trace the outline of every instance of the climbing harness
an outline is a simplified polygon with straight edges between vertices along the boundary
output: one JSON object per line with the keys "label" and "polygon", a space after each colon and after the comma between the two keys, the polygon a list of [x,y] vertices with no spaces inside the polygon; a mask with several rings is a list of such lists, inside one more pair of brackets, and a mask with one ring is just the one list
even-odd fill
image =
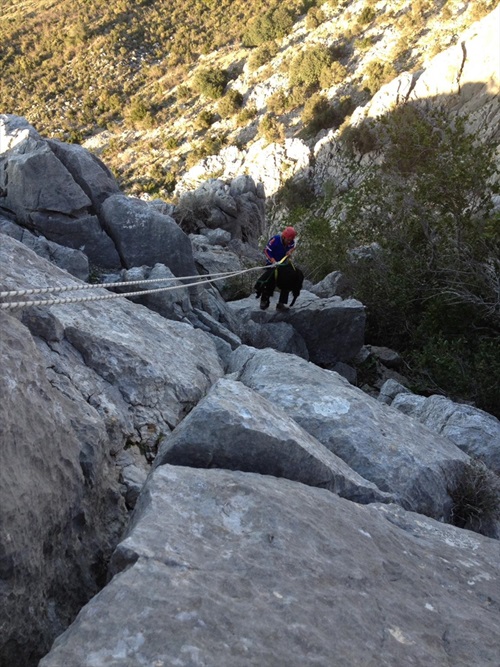
{"label": "climbing harness", "polygon": [[31,306],[45,306],[105,300],[116,298],[134,297],[157,293],[210,283],[244,274],[253,271],[261,271],[264,267],[254,267],[247,269],[236,271],[214,273],[202,275],[162,278],[122,282],[99,284],[69,285],[71,286],[38,288],[19,290],[13,290],[0,292],[0,298],[24,297],[33,295],[52,294],[73,291],[96,289],[105,289],[135,285],[178,281],[196,279],[195,282],[186,283],[135,292],[103,294],[95,296],[74,297],[59,299],[42,299],[23,301],[12,301],[0,303],[0,310],[8,310]]}

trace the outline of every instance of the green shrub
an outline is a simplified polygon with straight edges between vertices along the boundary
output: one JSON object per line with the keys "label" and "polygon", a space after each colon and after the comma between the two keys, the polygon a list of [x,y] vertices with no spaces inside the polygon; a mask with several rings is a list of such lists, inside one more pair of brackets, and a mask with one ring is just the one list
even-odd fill
{"label": "green shrub", "polygon": [[164,145],[165,149],[170,150],[175,150],[179,145],[179,141],[174,135],[167,137],[164,141]]}
{"label": "green shrub", "polygon": [[224,118],[226,118],[238,112],[241,108],[243,101],[243,97],[241,93],[235,90],[229,90],[223,98],[218,102],[217,109],[219,114]]}
{"label": "green shrub", "polygon": [[202,159],[212,155],[218,155],[225,142],[225,137],[215,134],[206,136],[201,144],[192,149],[186,160],[186,165],[189,169]]}
{"label": "green shrub", "polygon": [[283,141],[285,137],[284,126],[271,114],[266,114],[262,119],[259,125],[259,135],[265,139],[267,143],[279,143]]}
{"label": "green shrub", "polygon": [[317,86],[312,86],[308,84],[300,84],[295,86],[291,89],[287,99],[287,105],[290,109],[294,109],[301,106],[305,104],[308,99],[316,92]]}
{"label": "green shrub", "polygon": [[315,200],[314,190],[310,182],[303,178],[288,178],[285,182],[277,194],[277,198],[278,202],[290,211],[298,209],[302,210],[306,206],[312,204]]}
{"label": "green shrub", "polygon": [[228,81],[227,72],[220,69],[210,68],[208,69],[202,69],[197,71],[194,77],[192,84],[195,91],[211,99],[218,99],[223,96],[225,87]]}
{"label": "green shrub", "polygon": [[373,45],[374,43],[374,39],[371,35],[367,37],[363,37],[356,40],[354,44],[356,48],[362,51],[370,49]]}
{"label": "green shrub", "polygon": [[461,476],[448,491],[453,501],[452,516],[452,523],[461,528],[465,528],[489,536],[494,536],[495,524],[500,518],[500,479],[480,461],[472,460],[464,470]]}
{"label": "green shrub", "polygon": [[194,124],[195,129],[200,130],[205,130],[209,128],[215,121],[215,115],[210,111],[205,109],[200,112],[197,117]]}
{"label": "green shrub", "polygon": [[[500,401],[497,390],[500,367],[500,349],[496,342],[500,333],[500,312],[498,306],[498,285],[500,281],[500,219],[490,214],[493,194],[499,191],[493,146],[478,144],[473,136],[465,131],[465,118],[450,119],[443,114],[424,115],[415,109],[403,107],[369,128],[370,148],[373,135],[384,158],[382,164],[365,167],[364,179],[342,198],[343,213],[335,227],[339,263],[356,290],[356,296],[368,307],[367,339],[376,344],[384,344],[404,352],[422,391],[429,389],[473,401],[481,408],[500,416]],[[351,248],[378,243],[379,252],[368,262],[351,262]],[[341,136],[356,145],[362,126],[347,128]]]}
{"label": "green shrub", "polygon": [[185,102],[187,100],[191,98],[192,94],[191,89],[186,85],[182,84],[177,87],[176,94],[177,100],[181,102]]}
{"label": "green shrub", "polygon": [[362,121],[359,125],[355,126],[347,124],[341,129],[341,139],[348,152],[352,155],[356,153],[364,155],[375,150],[379,147],[379,142],[374,128],[374,124],[370,121]]}
{"label": "green shrub", "polygon": [[250,104],[242,109],[238,114],[237,119],[237,124],[240,126],[246,125],[255,118],[257,114],[257,110],[255,104]]}
{"label": "green shrub", "polygon": [[373,96],[381,87],[381,86],[388,82],[397,76],[397,73],[391,63],[379,61],[372,61],[367,65],[364,76],[365,87]]}
{"label": "green shrub", "polygon": [[308,215],[303,209],[297,208],[294,215],[289,222],[295,226],[300,235],[300,241],[294,254],[307,279],[317,282],[339,267],[336,264],[337,242],[332,227],[326,218],[318,215]]}
{"label": "green shrub", "polygon": [[335,121],[335,111],[332,105],[326,96],[319,94],[315,94],[306,101],[304,109],[301,115],[301,120],[305,127],[308,136],[313,136],[318,133],[321,129],[331,128]]}
{"label": "green shrub", "polygon": [[333,60],[330,50],[326,46],[320,45],[316,45],[308,48],[299,53],[292,61],[290,65],[289,72],[290,84],[294,86],[298,85],[315,86],[319,84],[323,70],[331,67]]}
{"label": "green shrub", "polygon": [[253,51],[250,55],[248,61],[249,70],[252,72],[269,62],[275,57],[278,52],[278,46],[274,40],[263,44]]}
{"label": "green shrub", "polygon": [[127,121],[131,124],[140,128],[150,128],[154,126],[153,108],[151,104],[140,98],[135,98],[125,110],[124,114]]}
{"label": "green shrub", "polygon": [[333,62],[330,67],[325,67],[321,70],[319,82],[321,88],[328,88],[332,85],[336,85],[343,82],[347,75],[347,70],[341,63],[337,62]]}
{"label": "green shrub", "polygon": [[358,23],[364,25],[370,23],[374,20],[376,16],[376,12],[373,8],[369,6],[365,6],[361,12],[358,18]]}
{"label": "green shrub", "polygon": [[316,7],[311,7],[308,11],[306,17],[306,29],[311,30],[322,24],[326,19],[324,12],[320,9]]}
{"label": "green shrub", "polygon": [[259,16],[252,21],[250,23],[242,38],[243,45],[249,47],[254,46],[258,46],[263,43],[286,36],[291,30],[293,26],[295,18],[294,13],[289,9],[283,6],[279,6],[278,8],[272,9]]}
{"label": "green shrub", "polygon": [[288,107],[288,99],[286,94],[283,89],[279,89],[274,93],[267,99],[267,108],[268,112],[277,115],[282,115],[287,111]]}

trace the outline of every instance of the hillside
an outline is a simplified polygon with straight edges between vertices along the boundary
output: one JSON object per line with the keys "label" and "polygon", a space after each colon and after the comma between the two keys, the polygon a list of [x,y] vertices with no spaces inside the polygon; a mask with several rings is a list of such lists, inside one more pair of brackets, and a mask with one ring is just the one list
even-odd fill
{"label": "hillside", "polygon": [[[368,0],[318,2],[293,0],[277,3],[198,0],[194,2],[140,2],[91,0],[83,4],[70,0],[19,3],[7,0],[0,23],[0,38],[7,47],[1,52],[2,82],[0,93],[0,112],[25,116],[43,135],[82,143],[101,156],[118,177],[124,189],[133,194],[170,197],[179,178],[201,158],[218,152],[222,146],[250,147],[259,135],[280,143],[286,135],[310,138],[323,127],[337,127],[356,107],[367,102],[382,84],[402,72],[424,67],[434,55],[456,41],[458,33],[498,5],[498,0],[455,1],[395,0],[388,2]],[[330,108],[318,122],[311,99],[321,92]],[[313,50],[308,63],[298,54]]]}

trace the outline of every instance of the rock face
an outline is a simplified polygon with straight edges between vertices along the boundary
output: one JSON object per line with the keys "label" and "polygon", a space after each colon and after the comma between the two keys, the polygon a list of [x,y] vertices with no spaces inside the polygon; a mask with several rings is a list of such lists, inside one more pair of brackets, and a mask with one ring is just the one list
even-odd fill
{"label": "rock face", "polygon": [[[354,299],[343,300],[338,296],[322,299],[303,290],[293,308],[283,313],[274,311],[276,299],[272,301],[269,311],[260,311],[256,299],[252,297],[228,303],[230,307],[241,320],[257,322],[262,325],[285,323],[291,325],[304,342],[307,349],[309,360],[321,366],[331,368],[338,362],[347,362],[353,359],[363,346],[366,316],[363,304]],[[259,339],[250,327],[246,342],[254,344]],[[275,347],[271,342],[270,347]],[[280,348],[282,352],[287,350]]]}
{"label": "rock face", "polygon": [[[2,425],[0,456],[1,519],[0,564],[2,582],[0,624],[1,629],[0,652],[2,664],[16,665],[29,664],[37,650],[39,656],[49,649],[51,639],[65,628],[78,610],[103,584],[106,572],[106,563],[125,523],[126,512],[113,471],[109,440],[104,423],[94,407],[81,398],[78,402],[54,385],[55,373],[49,369],[27,328],[14,318],[0,312],[0,352],[2,371],[0,378],[0,421]],[[29,609],[26,594],[29,590]]]}
{"label": "rock face", "polygon": [[155,467],[169,463],[200,468],[221,468],[284,477],[310,485],[328,489],[341,496],[364,503],[393,500],[392,496],[382,493],[372,484],[363,479],[301,428],[277,407],[240,383],[223,379],[215,384],[209,393],[161,444],[155,462]]}
{"label": "rock face", "polygon": [[36,253],[77,278],[86,281],[89,276],[89,264],[88,257],[81,251],[65,247],[48,240],[44,237],[35,235],[6,218],[0,216],[0,233],[5,234],[20,241]]}
{"label": "rock face", "polygon": [[360,506],[330,493],[287,480],[247,473],[162,466],[152,474],[140,499],[128,535],[113,554],[113,580],[80,613],[73,625],[57,640],[51,652],[40,663],[40,667],[106,665],[110,667],[151,665],[290,666],[343,664],[399,667],[403,664],[464,666],[495,664],[498,654],[498,543],[386,505]]}
{"label": "rock face", "polygon": [[[120,266],[120,261],[113,243],[101,227],[95,207],[110,191],[119,191],[118,186],[107,168],[96,158],[91,157],[85,149],[66,146],[43,140],[27,122],[14,116],[0,115],[0,144],[6,148],[0,154],[0,207],[14,214],[22,225],[43,235],[50,240],[75,249],[82,249],[94,264],[111,268]],[[92,200],[86,193],[92,191]]]}
{"label": "rock face", "polygon": [[[498,654],[498,541],[435,522],[454,520],[455,490],[472,465],[467,451],[496,467],[496,431],[474,414],[456,413],[452,406],[413,395],[395,382],[376,401],[324,366],[355,372],[346,364],[363,349],[364,305],[336,295],[342,284],[333,275],[313,293],[302,292],[292,310],[282,313],[259,310],[254,297],[228,305],[214,286],[185,286],[178,277],[216,269],[223,253],[225,266],[241,267],[255,259],[261,189],[245,176],[225,184],[211,181],[203,234],[190,239],[175,223],[176,208],[159,202],[145,203],[116,193],[111,175],[83,151],[43,141],[33,129],[14,117],[0,117],[1,168],[0,279],[2,290],[89,288],[82,292],[48,294],[48,303],[4,312],[0,300],[0,425],[0,665],[33,667],[57,635],[61,635],[40,667],[179,665],[330,665],[332,660],[348,665],[492,665]],[[78,281],[78,260],[105,257],[110,247],[119,259],[116,268],[98,287]],[[141,295],[126,282],[152,280],[150,287],[162,286],[168,278],[177,291]],[[364,348],[387,365],[398,365],[390,350]],[[44,164],[56,176],[50,187],[34,178]],[[65,253],[41,229],[79,246]],[[121,544],[121,531],[134,507],[131,523]],[[386,404],[406,400],[404,412]],[[412,409],[425,424],[407,416]],[[263,349],[241,345],[250,340]]]}
{"label": "rock face", "polygon": [[[351,125],[356,126],[366,119],[371,119],[388,114],[397,106],[408,103],[426,109],[441,109],[460,115],[468,115],[468,124],[470,131],[483,141],[498,141],[500,134],[500,56],[497,46],[500,41],[500,6],[458,37],[455,44],[433,58],[425,69],[412,74],[404,72],[380,89],[366,105],[355,110],[350,121]],[[340,185],[353,178],[353,174],[349,174],[338,147],[335,132],[331,131],[319,140],[313,149],[314,159],[311,178],[316,188],[321,190],[325,181],[334,180]]]}
{"label": "rock face", "polygon": [[121,195],[114,195],[107,198],[102,207],[103,224],[109,235],[114,241],[124,267],[129,268],[146,264],[150,266],[159,263],[165,263],[176,276],[187,276],[196,274],[192,253],[192,248],[188,237],[177,225],[172,218],[159,212],[146,202]]}
{"label": "rock face", "polygon": [[218,179],[210,179],[194,191],[185,193],[181,198],[174,216],[182,228],[189,233],[197,233],[205,228],[212,229],[218,228],[230,232],[231,237],[246,242],[256,242],[265,229],[265,195],[261,184],[257,184],[250,176],[238,176],[228,184]]}
{"label": "rock face", "polygon": [[457,404],[444,396],[416,397],[417,401],[412,403],[402,400],[408,396],[405,392],[397,395],[390,404],[397,409],[401,405],[405,413],[414,417],[431,429],[445,436],[466,452],[469,456],[480,459],[492,470],[500,475],[500,421],[493,416],[469,405]]}
{"label": "rock face", "polygon": [[[127,513],[119,484],[120,471],[113,461],[126,445],[152,453],[160,435],[174,428],[222,373],[222,365],[211,337],[187,324],[170,321],[123,298],[105,302],[17,310],[18,318],[0,311],[1,396],[0,419],[2,430],[0,453],[0,571],[2,579],[0,614],[0,663],[14,667],[30,665],[48,649],[53,638],[70,623],[77,611],[104,583],[107,562],[124,525]],[[3,235],[0,247],[1,284],[5,289],[75,285],[79,282],[13,239]]]}
{"label": "rock face", "polygon": [[235,354],[231,369],[239,380],[285,410],[288,415],[359,474],[375,484],[383,491],[395,493],[402,507],[439,519],[448,520],[452,501],[447,490],[463,471],[468,459],[451,441],[441,438],[414,421],[403,418],[397,412],[378,402],[351,385],[337,373],[321,369],[314,365],[291,355],[285,356],[272,350],[261,350],[242,355],[240,351]]}

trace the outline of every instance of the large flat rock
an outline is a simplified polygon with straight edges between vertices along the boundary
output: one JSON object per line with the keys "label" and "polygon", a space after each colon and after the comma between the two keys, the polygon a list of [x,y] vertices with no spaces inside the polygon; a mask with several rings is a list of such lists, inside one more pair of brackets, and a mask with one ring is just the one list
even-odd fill
{"label": "large flat rock", "polygon": [[499,545],[495,541],[387,506],[361,506],[324,491],[287,480],[247,473],[166,466],[157,469],[151,476],[137,506],[133,524],[113,559],[115,577],[80,613],[72,626],[58,639],[39,667],[152,666],[205,667],[289,667],[347,665],[398,667],[402,665],[470,667],[498,664],[500,641],[498,633],[500,590],[498,575]]}
{"label": "large flat rock", "polygon": [[352,385],[335,372],[323,369],[292,355],[285,354],[269,349],[252,351],[248,348],[235,351],[230,369],[236,371],[239,380],[285,410],[290,417],[363,477],[376,484],[379,489],[396,494],[404,507],[438,519],[448,520],[451,512],[451,499],[447,490],[462,473],[469,459],[455,444],[414,420],[379,402]]}

